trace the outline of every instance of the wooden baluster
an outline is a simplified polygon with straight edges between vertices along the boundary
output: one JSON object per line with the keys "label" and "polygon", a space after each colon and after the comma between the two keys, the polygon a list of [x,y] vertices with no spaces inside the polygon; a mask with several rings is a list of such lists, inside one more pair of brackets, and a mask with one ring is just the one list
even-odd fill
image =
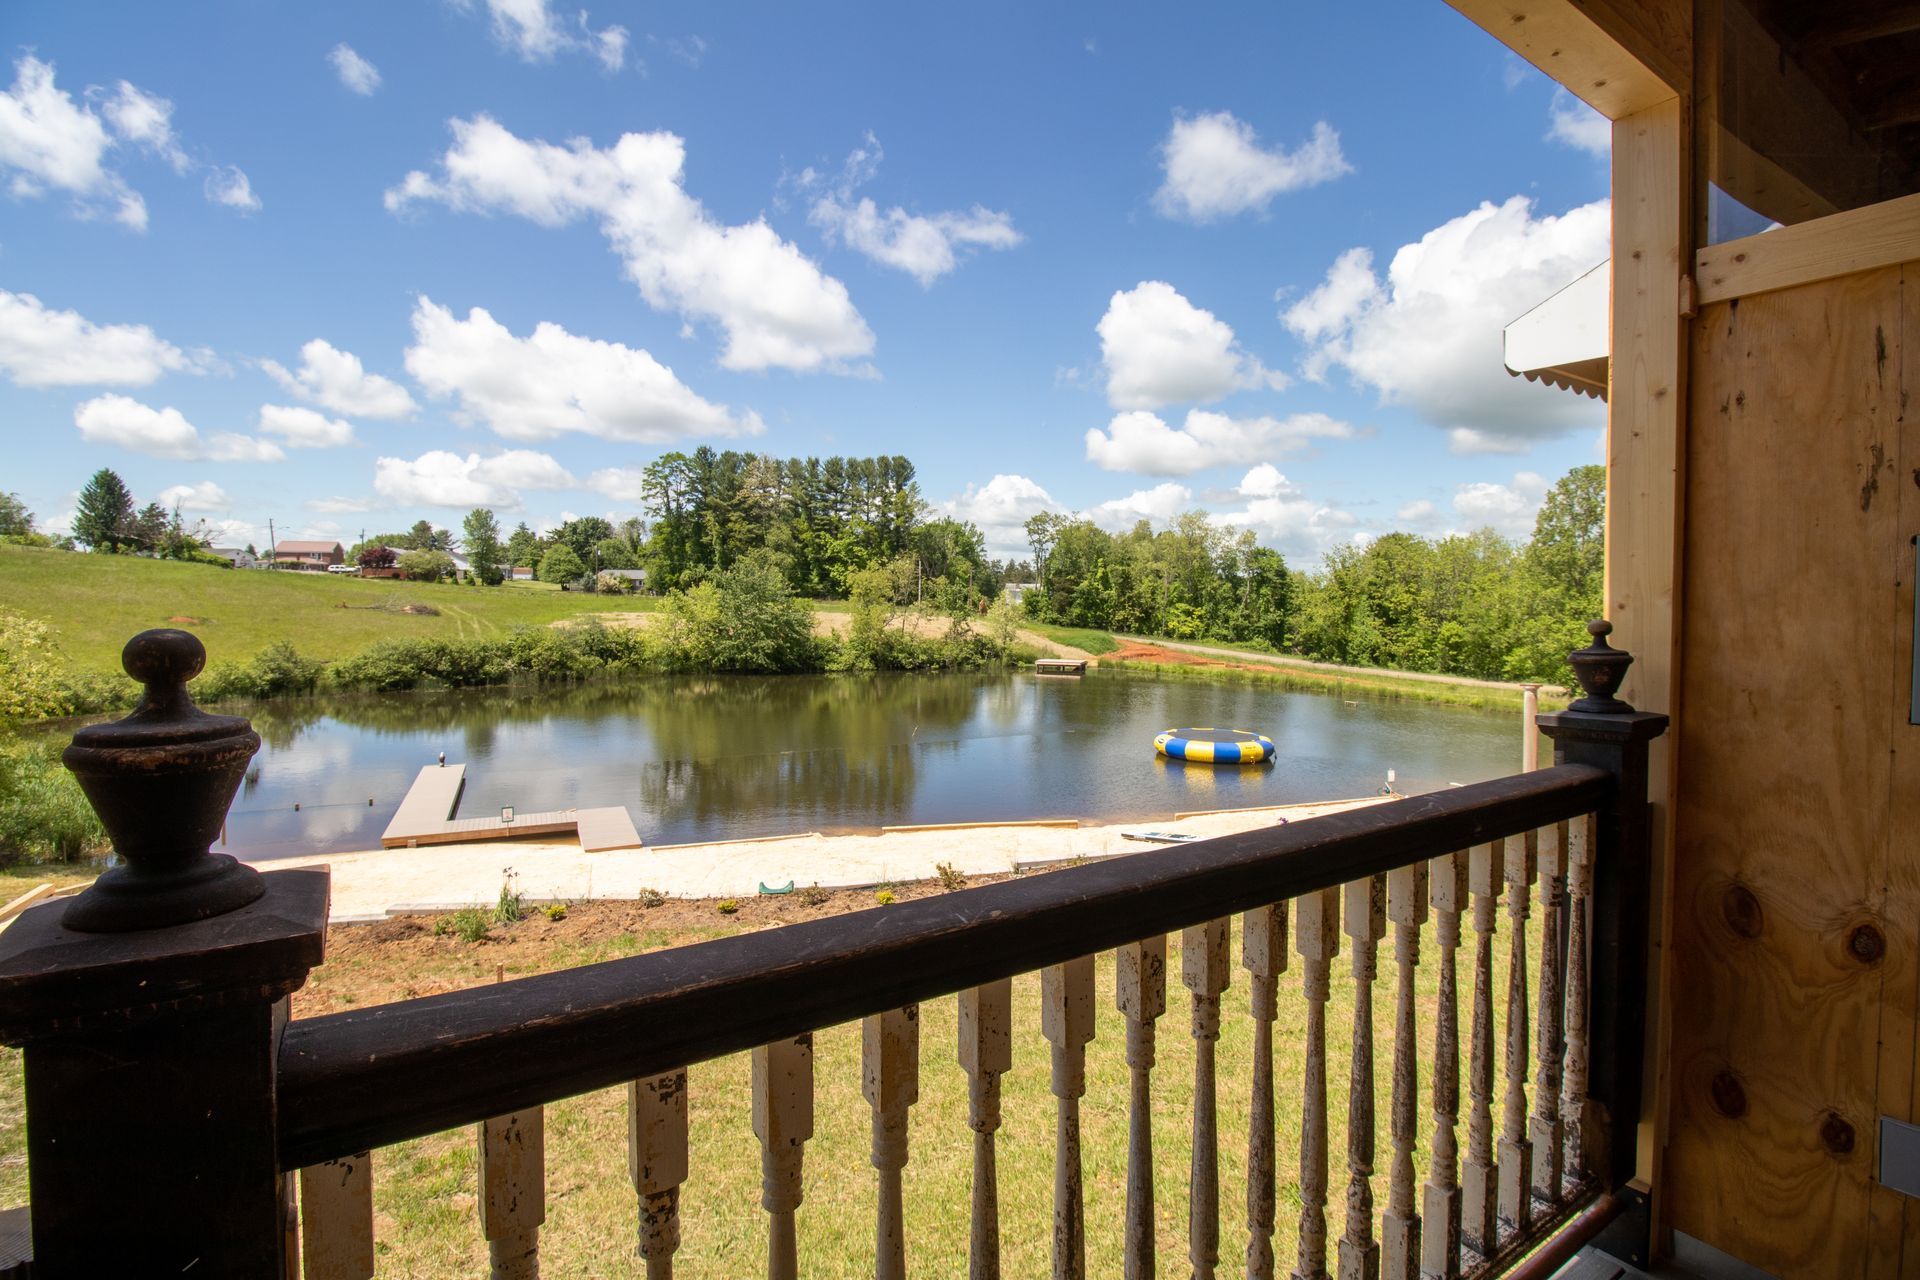
{"label": "wooden baluster", "polygon": [[1151,1280],[1156,1270],[1156,1253],[1153,1184],[1153,1153],[1150,1081],[1156,1046],[1156,1022],[1166,1008],[1166,937],[1161,935],[1121,946],[1116,952],[1116,1003],[1126,1022],[1126,1059],[1130,1074],[1129,1131],[1123,1262],[1124,1280]]}
{"label": "wooden baluster", "polygon": [[1250,975],[1254,1053],[1248,1137],[1247,1178],[1248,1240],[1246,1254],[1246,1280],[1272,1280],[1276,1264],[1272,1241],[1275,1225],[1276,1167],[1272,1055],[1279,977],[1287,968],[1287,905],[1283,902],[1244,913],[1242,960]]}
{"label": "wooden baluster", "polygon": [[1328,1188],[1328,1132],[1325,1011],[1330,992],[1330,967],[1339,950],[1340,889],[1334,887],[1308,894],[1297,900],[1295,946],[1303,961],[1303,987],[1307,1003],[1306,1052],[1300,1155],[1300,1198],[1298,1254],[1293,1280],[1329,1280],[1326,1265],[1326,1208]]}
{"label": "wooden baluster", "polygon": [[872,1108],[872,1163],[878,1174],[875,1280],[906,1280],[902,1172],[908,1159],[908,1113],[918,1096],[918,1005],[908,1005],[901,1009],[867,1017],[863,1023],[863,1093]]}
{"label": "wooden baluster", "polygon": [[1562,1085],[1562,992],[1564,988],[1564,957],[1559,946],[1563,930],[1568,823],[1561,822],[1547,829],[1547,838],[1541,844],[1539,858],[1542,950],[1536,1039],[1537,1077],[1530,1131],[1533,1150],[1533,1196],[1548,1207],[1558,1206],[1562,1201],[1563,1137],[1559,1096]]}
{"label": "wooden baluster", "polygon": [[1441,856],[1430,863],[1430,898],[1434,909],[1440,965],[1435,1050],[1432,1158],[1424,1190],[1421,1271],[1424,1280],[1452,1280],[1460,1274],[1462,1200],[1458,1174],[1459,1051],[1457,961],[1461,914],[1469,899],[1469,855],[1463,851]]}
{"label": "wooden baluster", "polygon": [[1212,1280],[1217,1270],[1219,1229],[1216,1046],[1220,1032],[1220,997],[1230,984],[1230,921],[1223,917],[1185,930],[1182,937],[1182,979],[1192,995],[1191,1031],[1195,1046],[1189,1213],[1189,1256],[1194,1280]]}
{"label": "wooden baluster", "polygon": [[1468,1075],[1468,1138],[1462,1175],[1463,1243],[1490,1258],[1497,1250],[1498,1190],[1492,1138],[1493,1051],[1492,936],[1503,875],[1501,842],[1473,846],[1469,853],[1469,886],[1472,897],[1472,924],[1475,932],[1474,983],[1471,1023],[1471,1052]]}
{"label": "wooden baluster", "polygon": [[672,1280],[674,1255],[681,1243],[678,1194],[689,1173],[687,1072],[683,1069],[629,1084],[629,1175],[637,1196],[639,1217],[638,1252],[645,1263],[647,1280]]}
{"label": "wooden baluster", "polygon": [[1387,914],[1394,927],[1397,980],[1393,1080],[1390,1124],[1393,1155],[1390,1170],[1388,1200],[1382,1228],[1382,1273],[1385,1280],[1417,1280],[1421,1262],[1421,1223],[1416,1209],[1414,1159],[1418,1101],[1418,1051],[1415,1015],[1415,969],[1418,963],[1421,928],[1428,914],[1429,868],[1423,861],[1387,874]]}
{"label": "wooden baluster", "polygon": [[482,1122],[478,1127],[479,1160],[478,1203],[483,1233],[488,1242],[492,1280],[537,1280],[539,1273],[539,1229],[545,1220],[544,1110],[539,1106]]}
{"label": "wooden baluster", "polygon": [[1597,839],[1595,815],[1589,814],[1574,818],[1569,825],[1567,869],[1569,918],[1565,1012],[1565,1067],[1563,1079],[1561,1108],[1566,1131],[1566,1167],[1578,1180],[1585,1181],[1595,1172],[1587,1167],[1586,1152],[1589,1132],[1588,1068],[1589,914],[1593,869],[1592,861]]}
{"label": "wooden baluster", "polygon": [[1502,1225],[1511,1233],[1524,1232],[1532,1219],[1532,1145],[1528,1133],[1528,1105],[1526,1093],[1531,1051],[1528,957],[1526,932],[1537,865],[1537,831],[1505,839],[1505,869],[1508,894],[1510,945],[1504,1065],[1505,1094],[1499,1156],[1499,1215]]}
{"label": "wooden baluster", "polygon": [[1000,1246],[995,1135],[1001,1123],[1001,1074],[1011,1068],[1011,979],[1004,979],[959,993],[959,1061],[969,1078],[969,1125],[974,1134],[974,1151],[969,1280],[1000,1280]]}
{"label": "wooden baluster", "polygon": [[1340,1280],[1378,1280],[1380,1258],[1379,1248],[1373,1237],[1374,1203],[1371,1181],[1375,1148],[1373,1017],[1372,993],[1376,976],[1378,944],[1384,933],[1386,882],[1381,874],[1345,886],[1345,932],[1352,938],[1351,967],[1355,983],[1354,1014],[1347,1131],[1349,1174],[1344,1232],[1339,1247]]}
{"label": "wooden baluster", "polygon": [[752,1053],[752,1127],[762,1146],[763,1206],[770,1215],[767,1275],[770,1280],[798,1280],[795,1213],[802,1201],[803,1146],[813,1133],[813,1033],[754,1049]]}
{"label": "wooden baluster", "polygon": [[363,1152],[302,1169],[299,1174],[301,1246],[306,1280],[371,1280],[375,1273],[375,1253],[370,1152]]}
{"label": "wooden baluster", "polygon": [[1051,1089],[1057,1101],[1057,1115],[1052,1256],[1052,1274],[1055,1280],[1084,1280],[1085,1254],[1079,1100],[1085,1091],[1085,1047],[1094,1037],[1093,957],[1087,956],[1042,970],[1042,1030],[1052,1046]]}

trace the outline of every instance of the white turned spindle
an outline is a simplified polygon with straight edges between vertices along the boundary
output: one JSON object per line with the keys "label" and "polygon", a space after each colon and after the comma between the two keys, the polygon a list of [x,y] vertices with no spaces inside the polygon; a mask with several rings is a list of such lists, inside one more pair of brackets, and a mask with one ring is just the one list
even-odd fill
{"label": "white turned spindle", "polygon": [[1523,1232],[1531,1222],[1532,1174],[1532,1145],[1529,1137],[1526,1092],[1531,1052],[1528,958],[1526,932],[1537,865],[1537,832],[1530,831],[1504,840],[1510,938],[1504,1067],[1505,1092],[1499,1153],[1499,1216],[1504,1227],[1511,1233]]}
{"label": "white turned spindle", "polygon": [[375,1251],[372,1196],[372,1170],[369,1152],[363,1152],[302,1169],[299,1174],[301,1247],[306,1280],[371,1280],[375,1273]]}
{"label": "white turned spindle", "polygon": [[1273,1028],[1276,1017],[1279,976],[1287,970],[1287,905],[1281,902],[1244,913],[1242,931],[1242,960],[1250,975],[1253,1028],[1253,1064],[1248,1136],[1247,1177],[1248,1239],[1246,1253],[1246,1280],[1272,1280],[1276,1266],[1272,1240],[1275,1228],[1276,1169],[1273,1075]]}
{"label": "white turned spindle", "polygon": [[1189,1210],[1189,1258],[1193,1280],[1212,1280],[1217,1270],[1219,1230],[1216,1048],[1220,1032],[1220,999],[1230,982],[1230,921],[1224,917],[1182,931],[1182,980],[1192,996],[1191,1032],[1195,1046]]}
{"label": "white turned spindle", "polygon": [[1562,1201],[1563,1137],[1559,1096],[1562,1085],[1562,993],[1564,989],[1564,959],[1560,946],[1563,930],[1568,823],[1561,822],[1547,829],[1539,851],[1542,956],[1538,997],[1538,1025],[1535,1033],[1537,1072],[1530,1129],[1533,1165],[1532,1194],[1549,1209]]}
{"label": "white turned spindle", "polygon": [[877,1172],[876,1280],[906,1280],[902,1175],[908,1159],[908,1110],[918,1098],[919,1017],[917,1004],[867,1017],[863,1023],[863,1091],[872,1111],[872,1163]]}
{"label": "white turned spindle", "polygon": [[762,1203],[769,1215],[768,1280],[798,1280],[795,1213],[802,1200],[804,1143],[813,1136],[813,1033],[757,1048],[752,1052],[752,1127],[762,1146]]}
{"label": "white turned spindle", "polygon": [[1467,1146],[1462,1173],[1462,1242],[1489,1259],[1497,1250],[1498,1188],[1493,1146],[1492,1103],[1494,1078],[1492,936],[1503,878],[1501,842],[1473,846],[1469,853],[1469,883],[1475,940],[1468,1095]]}
{"label": "white turned spindle", "polygon": [[1394,928],[1396,970],[1396,1006],[1390,1132],[1393,1151],[1389,1174],[1388,1201],[1382,1224],[1381,1262],[1383,1280],[1417,1280],[1421,1261],[1421,1225],[1415,1202],[1414,1149],[1417,1141],[1418,1077],[1419,1064],[1415,1012],[1415,970],[1418,963],[1421,929],[1427,916],[1429,901],[1429,868],[1424,861],[1387,874],[1387,915]]}
{"label": "white turned spindle", "polygon": [[539,1229],[545,1220],[544,1110],[540,1106],[482,1122],[477,1128],[479,1152],[477,1197],[483,1234],[488,1242],[492,1280],[536,1280],[539,1275]]}
{"label": "white turned spindle", "polygon": [[672,1280],[674,1255],[680,1245],[679,1194],[689,1172],[687,1072],[683,1069],[628,1084],[629,1127],[628,1172],[638,1200],[638,1251],[645,1264],[647,1280]]}
{"label": "white turned spindle", "polygon": [[1432,1156],[1423,1199],[1421,1273],[1424,1280],[1452,1280],[1460,1274],[1462,1202],[1458,1173],[1459,1047],[1457,960],[1461,913],[1469,901],[1469,854],[1462,850],[1433,860],[1429,865],[1430,899],[1434,908],[1439,959],[1438,1002],[1435,1041]]}
{"label": "white turned spindle", "polygon": [[1325,1012],[1330,993],[1331,965],[1339,950],[1341,894],[1336,886],[1304,895],[1296,901],[1295,946],[1303,961],[1303,987],[1306,1000],[1306,1038],[1300,1150],[1300,1211],[1298,1229],[1298,1253],[1293,1280],[1328,1280],[1326,1261],[1328,1170],[1328,1114],[1326,1090],[1326,1045]]}
{"label": "white turned spindle", "polygon": [[1042,970],[1042,1030],[1052,1047],[1051,1087],[1057,1110],[1052,1256],[1052,1274],[1055,1280],[1085,1280],[1085,1241],[1079,1100],[1085,1091],[1085,1047],[1094,1037],[1094,959],[1087,956]]}
{"label": "white turned spindle", "polygon": [[1589,1132],[1588,1103],[1589,1027],[1589,915],[1597,825],[1595,815],[1587,814],[1571,820],[1567,848],[1569,935],[1565,1005],[1565,1056],[1561,1108],[1566,1131],[1566,1168],[1578,1179],[1585,1182],[1597,1171],[1589,1168],[1586,1144],[1596,1136]]}
{"label": "white turned spindle", "polygon": [[1128,1154],[1122,1272],[1126,1280],[1150,1280],[1157,1272],[1153,1188],[1153,1152],[1150,1083],[1156,1048],[1156,1022],[1166,1009],[1166,937],[1162,935],[1123,945],[1116,951],[1116,1004],[1126,1023],[1126,1059],[1130,1075]]}
{"label": "white turned spindle", "polygon": [[1350,955],[1355,994],[1347,1128],[1349,1177],[1344,1228],[1339,1247],[1339,1275],[1342,1280],[1378,1280],[1380,1250],[1373,1237],[1374,1201],[1371,1182],[1375,1149],[1373,1018],[1372,994],[1377,972],[1377,950],[1385,930],[1386,876],[1378,875],[1345,886],[1345,931],[1354,943]]}
{"label": "white turned spindle", "polygon": [[1011,979],[1003,979],[959,993],[958,1058],[969,1080],[969,1126],[974,1135],[974,1150],[969,1268],[969,1280],[1000,1280],[1000,1244],[995,1135],[1001,1124],[1001,1075],[1011,1068]]}

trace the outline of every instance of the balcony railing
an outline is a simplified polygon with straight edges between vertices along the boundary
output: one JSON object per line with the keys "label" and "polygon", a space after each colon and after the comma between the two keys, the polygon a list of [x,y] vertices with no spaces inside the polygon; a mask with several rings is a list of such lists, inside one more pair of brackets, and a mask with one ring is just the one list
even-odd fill
{"label": "balcony railing", "polygon": [[[761,1147],[767,1276],[797,1277],[814,1102],[813,1032],[860,1020],[862,1091],[871,1111],[876,1277],[907,1275],[908,1124],[923,1069],[919,1006],[956,999],[958,1042],[949,1067],[965,1075],[972,1160],[968,1273],[995,1278],[1002,1267],[996,1137],[1014,1052],[1013,978],[1037,972],[1055,1115],[1051,1257],[1056,1278],[1087,1274],[1081,1107],[1127,1106],[1123,1274],[1156,1275],[1155,1135],[1149,1093],[1158,1024],[1168,1007],[1171,934],[1195,1052],[1188,1104],[1187,1266],[1162,1268],[1216,1276],[1222,1253],[1244,1256],[1244,1275],[1370,1279],[1499,1275],[1589,1205],[1610,1216],[1633,1166],[1642,1051],[1647,879],[1646,744],[1666,723],[1604,698],[1619,676],[1597,677],[1575,709],[1539,719],[1557,745],[1554,767],[1426,796],[826,919],[453,993],[288,1022],[285,998],[319,959],[325,920],[325,872],[241,872],[206,851],[251,749],[244,721],[194,711],[182,685],[204,657],[190,636],[150,632],[130,645],[128,667],[149,694],[128,722],[82,732],[70,757],[127,861],[83,897],[30,910],[0,940],[0,1036],[25,1046],[35,1276],[195,1266],[207,1275],[372,1276],[375,1256],[372,1166],[386,1145],[468,1125],[479,1133],[479,1220],[497,1277],[537,1276],[545,1210],[543,1105],[624,1083],[639,1254],[648,1277],[673,1276],[689,1162],[688,1100],[712,1059],[751,1052],[752,1130]],[[1249,1096],[1244,1214],[1221,1212],[1218,1100],[1223,1087]],[[1085,1098],[1096,1002],[1112,998],[1125,1024],[1126,1098]],[[1219,1080],[1215,1052],[1236,967],[1246,972],[1252,1053],[1249,1078]],[[1328,1060],[1332,973],[1344,949],[1353,981],[1349,1062]],[[1274,1041],[1283,1000],[1303,1003],[1303,1072],[1276,1081]],[[1299,1160],[1298,1237],[1275,1240],[1276,1163]],[[1429,1052],[1414,983],[1420,963],[1439,967]],[[1275,1090],[1301,1098],[1300,1133],[1275,1133]],[[1328,1092],[1346,1096],[1343,1151],[1335,1157]],[[1391,1042],[1375,1047],[1375,1001],[1393,1005]],[[1096,991],[1095,956],[1114,952],[1114,991]],[[1431,1147],[1418,1183],[1415,1148]]]}

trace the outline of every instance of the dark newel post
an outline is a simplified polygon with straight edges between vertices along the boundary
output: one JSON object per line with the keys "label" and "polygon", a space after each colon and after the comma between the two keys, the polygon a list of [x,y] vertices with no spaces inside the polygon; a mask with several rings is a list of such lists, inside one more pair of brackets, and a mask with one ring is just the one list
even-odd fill
{"label": "dark newel post", "polygon": [[1668,716],[1637,711],[1615,696],[1633,657],[1608,645],[1609,621],[1589,623],[1592,645],[1569,656],[1585,695],[1564,711],[1537,716],[1539,727],[1555,744],[1555,764],[1586,764],[1610,771],[1618,781],[1612,801],[1599,811],[1593,865],[1589,999],[1589,1097],[1602,1111],[1606,1133],[1589,1137],[1588,1160],[1595,1163],[1612,1191],[1634,1177],[1646,1031],[1651,859],[1651,809],[1648,799],[1648,744],[1667,730]]}
{"label": "dark newel post", "polygon": [[184,686],[206,661],[202,643],[186,632],[156,629],[134,637],[122,655],[126,671],[146,686],[140,705],[123,721],[80,729],[64,758],[106,826],[121,864],[76,898],[31,908],[0,936],[0,1041],[24,1047],[30,1192],[36,1278],[185,1273],[212,1276],[279,1275],[283,1238],[276,1107],[277,1006],[322,959],[329,886],[325,869],[260,873],[209,850],[259,740],[245,718],[208,715],[195,707]]}

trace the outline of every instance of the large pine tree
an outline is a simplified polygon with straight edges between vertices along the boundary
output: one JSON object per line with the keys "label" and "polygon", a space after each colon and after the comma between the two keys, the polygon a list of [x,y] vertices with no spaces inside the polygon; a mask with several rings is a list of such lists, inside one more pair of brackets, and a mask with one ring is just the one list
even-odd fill
{"label": "large pine tree", "polygon": [[80,493],[73,525],[73,535],[76,540],[96,550],[117,551],[132,541],[134,517],[134,499],[121,478],[112,469],[102,468],[94,474]]}

